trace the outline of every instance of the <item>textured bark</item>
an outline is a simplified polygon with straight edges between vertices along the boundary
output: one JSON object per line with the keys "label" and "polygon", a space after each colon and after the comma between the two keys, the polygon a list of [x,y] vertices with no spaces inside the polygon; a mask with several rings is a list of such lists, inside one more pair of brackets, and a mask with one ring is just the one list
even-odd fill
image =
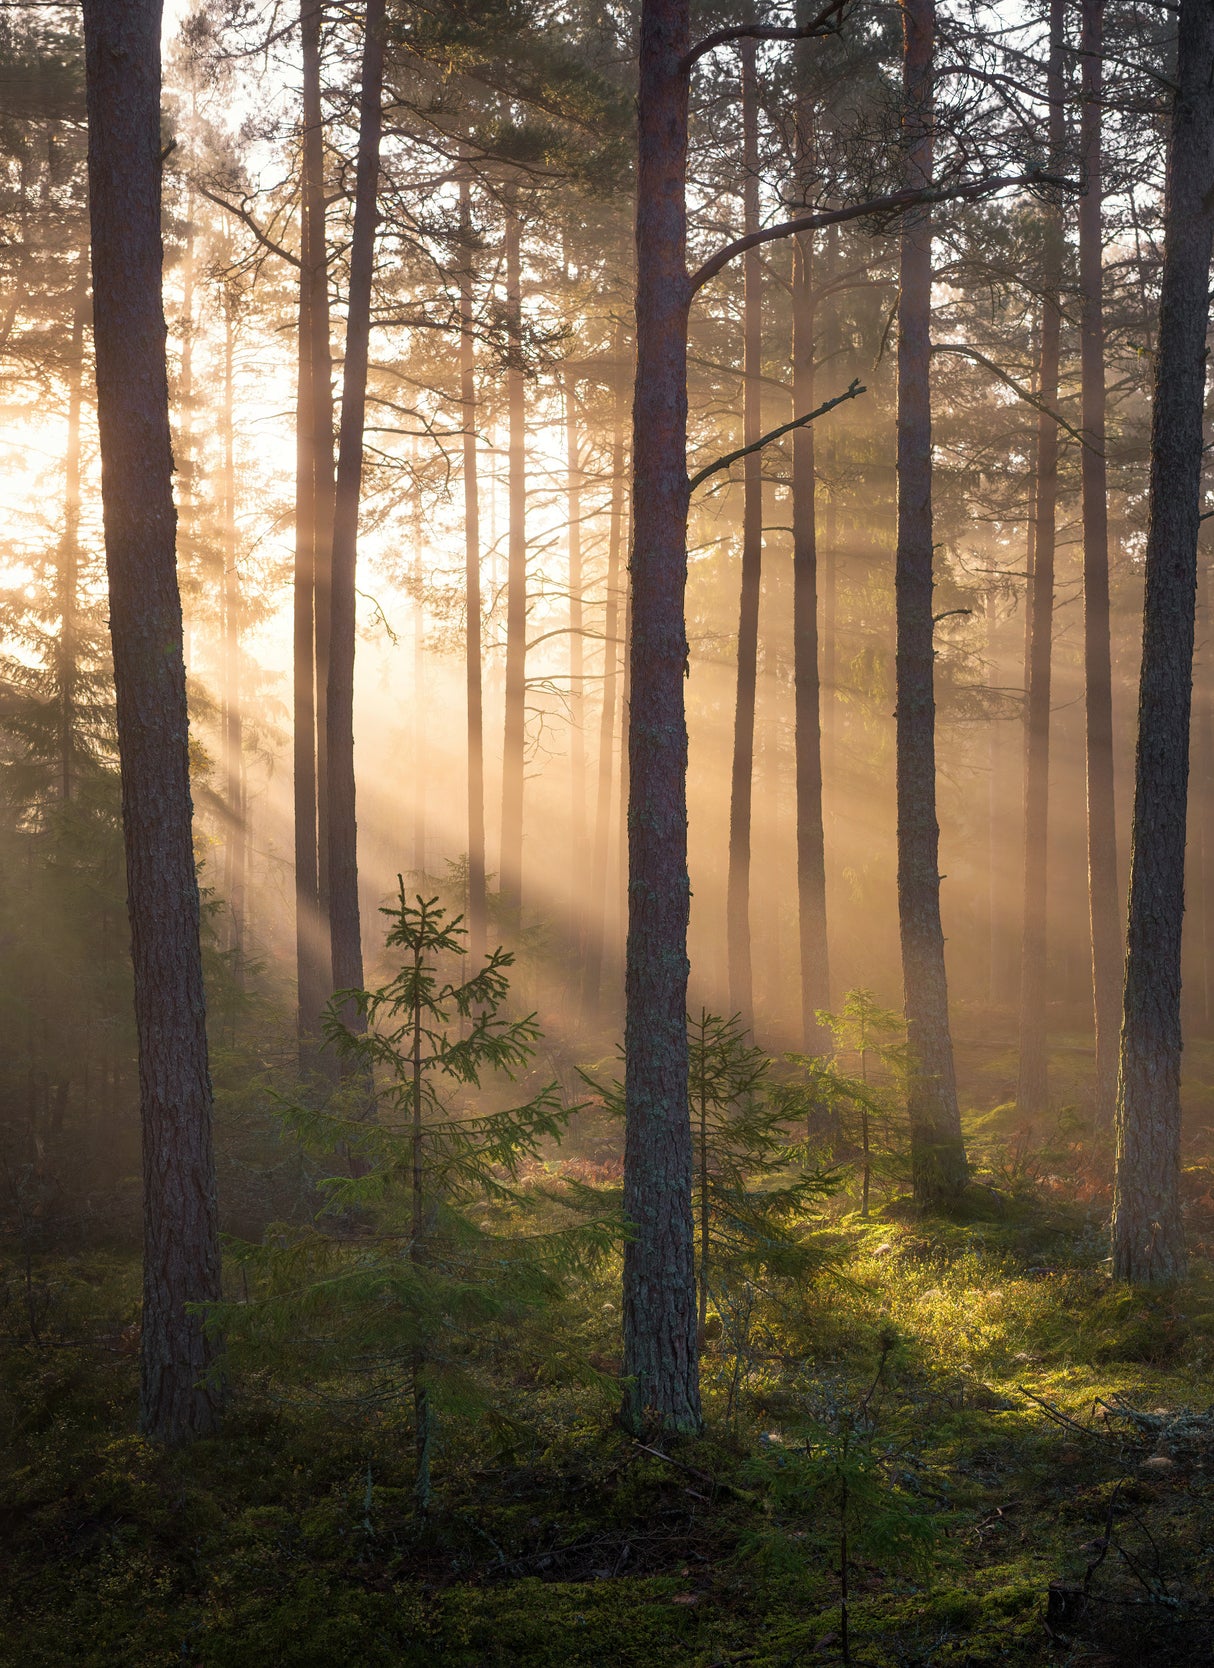
{"label": "textured bark", "polygon": [[1210,266],[1214,243],[1214,9],[1207,0],[1180,0],[1176,89],[1173,103],[1164,213],[1164,252],[1153,408],[1143,641],[1130,867],[1127,953],[1116,1121],[1116,1158],[1112,1236],[1114,1275],[1135,1283],[1162,1283],[1182,1276],[1186,1263],[1179,1193],[1180,1147],[1180,967],[1197,556],[1200,513]]}
{"label": "textured bark", "polygon": [[599,1008],[607,921],[607,861],[615,737],[615,721],[620,660],[620,559],[623,526],[624,436],[625,403],[622,377],[615,402],[615,428],[612,450],[612,481],[605,588],[604,639],[604,662],[598,745],[595,824],[583,990],[583,1013],[592,1020]]}
{"label": "textured bark", "polygon": [[[1057,423],[1049,413],[1057,409],[1061,326],[1060,296],[1064,247],[1061,204],[1052,203],[1046,207],[1043,231],[1043,292],[1037,384],[1042,408],[1038,412],[1033,530],[1033,555],[1027,615],[1029,633],[1025,714],[1023,889],[1017,1102],[1020,1113],[1036,1117],[1048,1103],[1048,1051],[1046,1022],[1047,936],[1047,874],[1051,679],[1059,439]],[[1048,75],[1050,169],[1061,168],[1065,131],[1063,64],[1064,44],[1064,0],[1051,0]]]}
{"label": "textured bark", "polygon": [[327,674],[328,610],[333,479],[333,427],[320,73],[320,0],[301,0],[303,107],[297,425],[295,573],[293,595],[293,750],[297,992],[299,1037],[307,1052],[318,1031],[321,1011],[328,994],[329,963],[327,912],[321,912],[320,847],[329,843],[321,814],[321,784],[325,778],[324,699]]}
{"label": "textured bark", "polygon": [[507,373],[509,503],[506,653],[504,715],[500,896],[505,916],[517,928],[521,920],[525,741],[527,587],[525,394],[522,358],[520,229],[517,213],[511,206],[507,212],[505,240],[506,272],[506,315],[509,355]]}
{"label": "textured bark", "polygon": [[1116,847],[1105,442],[1105,387],[1102,266],[1101,55],[1103,0],[1082,0],[1082,58],[1083,95],[1081,141],[1086,189],[1079,203],[1079,255],[1081,304],[1082,429],[1085,441],[1082,460],[1083,565],[1089,894],[1096,1057],[1095,1103],[1098,1121],[1109,1121],[1116,1091],[1122,955]]}
{"label": "textured bark", "polygon": [[87,0],[84,6],[95,339],[103,501],[138,1046],[143,1145],[144,1245],[140,1419],[145,1434],[176,1443],[214,1428],[221,1396],[211,1373],[217,1354],[198,1308],[221,1296],[198,892],[193,853],[181,609],[175,565],[175,520],[162,294],[160,72],[161,7],[157,0]]}
{"label": "textured bark", "polygon": [[482,616],[476,422],[477,410],[473,324],[471,193],[466,176],[460,182],[460,216],[463,256],[460,273],[461,367],[461,425],[463,433],[463,465],[466,591],[466,711],[468,763],[468,946],[472,964],[478,966],[485,953],[486,915],[483,700],[481,657]]}
{"label": "textured bark", "polygon": [[[735,713],[730,808],[727,907],[727,951],[730,1007],[750,1021],[753,1011],[750,923],[750,869],[759,614],[762,572],[762,457],[757,450],[744,458],[744,502]],[[744,314],[743,445],[752,446],[761,436],[762,266],[757,247],[743,256]],[[741,41],[743,160],[743,235],[756,231],[759,223],[758,107],[754,40]]]}
{"label": "textured bark", "polygon": [[[931,265],[930,208],[908,211],[901,236],[898,332],[896,631],[896,706],[898,897],[908,1043],[908,1107],[914,1192],[919,1203],[928,1207],[955,1200],[965,1185],[967,1172],[956,1094],[939,896],[938,827],[936,818],[930,353]],[[904,61],[906,186],[919,189],[930,185],[933,165],[932,112],[934,0],[901,0],[905,37]]]}
{"label": "textured bark", "polygon": [[[376,224],[384,50],[384,0],[367,0],[362,64],[359,134],[332,551],[331,612],[326,723],[328,743],[329,917],[334,991],[362,988],[363,974],[358,888],[353,716],[356,609],[356,567]],[[349,1023],[357,1022],[351,1004]]]}
{"label": "textured bark", "polygon": [[[798,908],[802,1047],[811,1054],[826,1053],[827,1041],[815,1015],[830,1006],[824,837],[821,708],[818,624],[816,479],[813,424],[795,430],[792,437],[793,607]],[[793,415],[815,409],[815,355],[814,240],[812,232],[797,239],[794,249],[792,300]],[[812,106],[806,94],[799,102],[797,129],[798,165],[807,202],[813,166]],[[807,7],[802,3],[797,16],[805,24]]]}
{"label": "textured bark", "polygon": [[626,1119],[624,1202],[633,1230],[625,1248],[623,1294],[624,1364],[629,1383],[624,1415],[634,1430],[652,1420],[666,1428],[695,1431],[701,1424],[697,1343],[686,1010],[689,885],[687,864],[685,675],[689,659],[684,614],[688,480],[686,467],[688,274],[686,268],[687,76],[679,64],[689,45],[689,0],[642,0],[640,42],[636,232],[637,359],[633,423],[634,473],[629,664],[629,911],[626,976]]}

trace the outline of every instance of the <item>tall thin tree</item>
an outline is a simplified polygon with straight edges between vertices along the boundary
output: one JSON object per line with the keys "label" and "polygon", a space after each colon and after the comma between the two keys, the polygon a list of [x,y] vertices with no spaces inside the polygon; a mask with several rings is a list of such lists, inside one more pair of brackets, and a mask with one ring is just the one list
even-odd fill
{"label": "tall thin tree", "polygon": [[356,610],[356,559],[361,490],[380,152],[384,50],[384,0],[367,0],[362,60],[359,130],[332,553],[331,617],[326,724],[328,740],[329,916],[334,990],[361,989],[363,982],[357,859],[353,713]]}
{"label": "tall thin tree", "polygon": [[[909,1064],[908,1100],[914,1192],[921,1204],[936,1205],[954,1199],[965,1186],[967,1171],[956,1092],[940,907],[939,836],[936,812],[930,336],[932,270],[930,209],[924,206],[906,212],[901,239],[898,338],[896,629],[896,711],[898,894]],[[930,189],[934,168],[933,91],[934,0],[902,0],[905,165],[907,189]]]}
{"label": "tall thin tree", "polygon": [[1185,1250],[1180,1198],[1180,988],[1190,722],[1202,467],[1211,256],[1214,252],[1214,7],[1206,0],[1181,0],[1164,211],[1164,250],[1151,438],[1150,493],[1121,1052],[1116,1115],[1116,1156],[1112,1231],[1113,1275],[1137,1283],[1166,1283],[1185,1272]]}
{"label": "tall thin tree", "polygon": [[505,230],[509,511],[501,838],[499,886],[503,910],[517,931],[521,919],[526,715],[527,546],[526,539],[526,419],[522,332],[520,220],[513,198],[507,204]]}
{"label": "tall thin tree", "polygon": [[486,935],[486,908],[481,571],[477,437],[477,406],[473,279],[473,232],[470,182],[465,172],[460,179],[460,355],[465,554],[466,620],[465,638],[468,775],[468,951],[475,964],[484,956]]}
{"label": "tall thin tree", "polygon": [[206,1330],[205,1307],[221,1296],[212,1121],[200,939],[200,906],[194,860],[181,606],[177,582],[165,325],[162,296],[160,0],[84,0],[95,347],[104,517],[138,1046],[143,1150],[144,1259],[139,1422],[149,1436],[176,1443],[213,1430],[220,1409],[216,1341]]}

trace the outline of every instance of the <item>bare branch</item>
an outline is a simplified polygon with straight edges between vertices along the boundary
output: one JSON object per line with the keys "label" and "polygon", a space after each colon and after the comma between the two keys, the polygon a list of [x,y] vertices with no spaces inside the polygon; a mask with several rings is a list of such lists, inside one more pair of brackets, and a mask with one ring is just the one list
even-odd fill
{"label": "bare branch", "polygon": [[1050,418],[1062,429],[1081,444],[1091,449],[1091,442],[1055,410],[1021,384],[994,361],[980,351],[966,344],[932,343],[932,353],[949,353],[968,358],[984,367],[1009,388],[1024,402]]}
{"label": "bare branch", "polygon": [[830,4],[811,23],[800,27],[751,24],[722,28],[710,34],[690,49],[680,61],[678,68],[681,73],[687,74],[699,59],[719,47],[743,39],[770,40],[798,40],[836,35],[841,31],[846,0],[831,0]]}
{"label": "bare branch", "polygon": [[689,493],[713,474],[727,468],[737,461],[760,450],[789,432],[804,426],[838,406],[865,393],[867,388],[854,379],[845,392],[825,402],[815,410],[794,419],[762,435],[758,440],[724,455],[695,473],[689,480]]}
{"label": "bare branch", "polygon": [[237,204],[212,191],[195,177],[193,184],[201,195],[216,206],[226,211],[242,222],[254,235],[257,240],[264,248],[280,257],[297,269],[302,265],[300,259],[269,236],[256,220],[247,207],[247,199]]}
{"label": "bare branch", "polygon": [[988,176],[951,187],[906,188],[839,209],[819,211],[752,232],[726,245],[701,266],[689,279],[689,292],[692,296],[731,261],[748,250],[764,243],[832,225],[870,216],[897,213],[911,208],[949,201],[971,201],[1008,187],[1051,185],[1077,189],[1076,183],[1034,170],[1022,174]]}

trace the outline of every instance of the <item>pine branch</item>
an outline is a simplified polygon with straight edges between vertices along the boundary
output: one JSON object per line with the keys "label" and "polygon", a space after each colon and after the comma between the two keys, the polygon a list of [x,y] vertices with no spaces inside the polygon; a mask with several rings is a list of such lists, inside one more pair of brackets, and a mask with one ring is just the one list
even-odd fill
{"label": "pine branch", "polygon": [[858,379],[853,379],[848,389],[843,393],[825,402],[815,410],[794,419],[766,433],[756,441],[728,453],[696,472],[689,482],[689,493],[714,473],[727,468],[735,462],[761,449],[789,432],[804,426],[838,406],[866,392],[866,387],[860,384]]}
{"label": "pine branch", "polygon": [[720,46],[744,39],[769,40],[798,40],[823,37],[840,33],[842,26],[846,0],[831,0],[830,4],[809,24],[802,26],[779,26],[752,24],[722,28],[710,34],[690,49],[680,61],[678,68],[681,73],[687,74],[699,59]]}

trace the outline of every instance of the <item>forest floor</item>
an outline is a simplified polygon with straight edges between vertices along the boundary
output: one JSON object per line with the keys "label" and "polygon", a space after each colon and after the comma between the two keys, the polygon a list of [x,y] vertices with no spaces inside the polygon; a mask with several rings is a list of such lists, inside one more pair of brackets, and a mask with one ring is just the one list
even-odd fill
{"label": "forest floor", "polygon": [[[1019,1176],[977,1191],[970,1220],[927,1223],[895,1196],[864,1222],[843,1200],[821,1234],[835,1261],[781,1316],[759,1314],[741,1351],[722,1336],[707,1346],[704,1369],[708,1432],[698,1443],[626,1436],[599,1389],[502,1372],[505,1423],[452,1425],[437,1452],[433,1509],[417,1519],[407,1402],[371,1403],[355,1372],[324,1387],[281,1384],[267,1368],[239,1373],[224,1434],[166,1454],[135,1436],[138,1264],[125,1250],[3,1262],[0,1487],[0,1664],[314,1668],[382,1664],[452,1668],[709,1665],[786,1668],[848,1661],[882,1667],[1214,1662],[1214,1411],[1207,1412],[1214,1355],[1214,1261],[1200,1254],[1183,1286],[1151,1296],[1113,1287],[1106,1269],[1101,1200],[1054,1158],[1006,1138],[998,1148]],[[573,1320],[610,1368],[616,1273],[609,1267],[581,1289]],[[1204,1167],[1192,1172],[1193,1224],[1206,1220]],[[989,1116],[970,1132],[979,1145],[995,1127]]]}

